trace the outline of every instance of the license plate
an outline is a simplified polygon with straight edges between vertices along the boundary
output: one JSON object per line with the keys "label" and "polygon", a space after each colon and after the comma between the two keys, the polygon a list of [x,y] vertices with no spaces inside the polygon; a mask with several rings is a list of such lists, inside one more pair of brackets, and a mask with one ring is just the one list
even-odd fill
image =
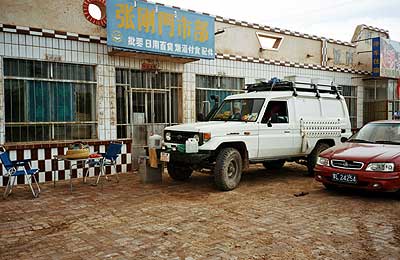
{"label": "license plate", "polygon": [[160,161],[167,162],[171,161],[170,160],[170,153],[162,152],[160,154]]}
{"label": "license plate", "polygon": [[332,181],[336,182],[352,184],[357,184],[357,176],[352,174],[332,173]]}

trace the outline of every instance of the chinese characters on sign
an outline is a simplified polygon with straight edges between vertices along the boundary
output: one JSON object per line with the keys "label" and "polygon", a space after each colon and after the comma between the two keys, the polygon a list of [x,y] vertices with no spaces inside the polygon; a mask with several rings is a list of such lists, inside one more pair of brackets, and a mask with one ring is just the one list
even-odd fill
{"label": "chinese characters on sign", "polygon": [[140,1],[124,0],[111,0],[107,2],[107,41],[108,45],[125,49],[130,49],[147,52],[168,54],[176,56],[193,57],[197,58],[214,59],[214,18],[209,16]]}
{"label": "chinese characters on sign", "polygon": [[378,76],[391,78],[395,78],[400,79],[400,43],[382,38],[378,37],[373,39],[372,44],[372,62],[373,76]]}
{"label": "chinese characters on sign", "polygon": [[372,39],[372,76],[375,77],[379,77],[380,75],[380,38],[378,37]]}

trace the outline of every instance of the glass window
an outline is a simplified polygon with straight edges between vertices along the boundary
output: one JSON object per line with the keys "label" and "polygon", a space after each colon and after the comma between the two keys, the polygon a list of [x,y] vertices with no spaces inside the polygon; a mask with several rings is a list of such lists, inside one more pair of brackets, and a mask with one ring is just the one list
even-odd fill
{"label": "glass window", "polygon": [[[153,133],[162,134],[163,128],[167,125],[180,123],[182,118],[182,93],[181,74],[177,73],[163,72],[147,72],[136,70],[123,69],[117,68],[116,73],[117,103],[117,138],[123,138],[132,137],[134,145],[145,145],[147,136]],[[144,128],[146,131],[140,133]]]}
{"label": "glass window", "polygon": [[349,139],[350,142],[364,142],[385,143],[389,143],[400,144],[400,123],[371,123],[366,125],[358,132]]}
{"label": "glass window", "polygon": [[285,101],[270,101],[267,106],[266,110],[262,119],[262,123],[289,123],[289,120],[287,106],[287,102]]}
{"label": "glass window", "polygon": [[94,66],[16,59],[4,59],[5,112],[6,116],[6,142],[40,141],[59,140],[91,139],[96,137],[96,93],[95,70]]}
{"label": "glass window", "polygon": [[238,121],[255,122],[257,119],[265,99],[235,99],[233,100],[226,100],[221,104],[220,108],[216,111],[214,115],[211,119],[213,121]]}
{"label": "glass window", "polygon": [[350,119],[352,128],[356,128],[357,126],[357,87],[355,86],[340,86],[340,87],[342,91],[342,95],[344,96],[348,109]]}
{"label": "glass window", "polygon": [[211,98],[214,96],[218,96],[220,101],[223,101],[227,96],[244,92],[243,90],[245,85],[243,78],[226,77],[216,76],[200,75],[196,75],[196,110],[197,114],[205,114],[202,116],[206,116],[215,104],[215,99]]}

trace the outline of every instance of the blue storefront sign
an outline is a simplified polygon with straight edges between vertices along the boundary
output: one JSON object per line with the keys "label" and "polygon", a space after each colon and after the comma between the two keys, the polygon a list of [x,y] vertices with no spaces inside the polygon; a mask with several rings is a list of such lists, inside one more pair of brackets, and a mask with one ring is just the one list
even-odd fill
{"label": "blue storefront sign", "polygon": [[107,0],[107,44],[112,47],[151,53],[165,54],[182,57],[187,57],[207,59],[215,59],[214,36],[214,18],[209,16],[141,1],[125,0]]}
{"label": "blue storefront sign", "polygon": [[372,39],[372,76],[375,77],[379,77],[380,75],[380,54],[381,56],[380,49],[380,37],[377,37]]}

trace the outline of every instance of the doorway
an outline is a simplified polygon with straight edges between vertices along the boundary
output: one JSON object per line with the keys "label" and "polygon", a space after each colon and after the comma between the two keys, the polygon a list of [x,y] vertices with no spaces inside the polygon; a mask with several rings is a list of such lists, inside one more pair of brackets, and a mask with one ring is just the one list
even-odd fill
{"label": "doorway", "polygon": [[163,129],[167,126],[180,123],[182,122],[182,77],[180,73],[166,72],[148,72],[137,70],[117,69],[117,118],[118,138],[132,138],[132,143],[133,147],[143,147],[147,146],[147,138],[152,134],[157,134],[162,135]]}

